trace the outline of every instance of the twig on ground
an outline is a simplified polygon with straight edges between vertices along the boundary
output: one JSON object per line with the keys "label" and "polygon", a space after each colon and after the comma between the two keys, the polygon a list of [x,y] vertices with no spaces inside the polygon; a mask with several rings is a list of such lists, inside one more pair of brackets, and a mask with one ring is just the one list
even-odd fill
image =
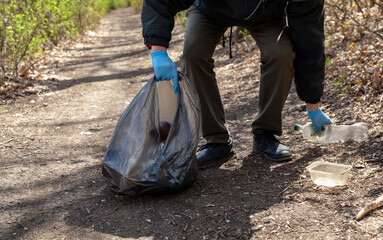
{"label": "twig on ground", "polygon": [[188,227],[188,223],[186,223],[186,224],[183,228],[183,232],[187,232],[186,231]]}
{"label": "twig on ground", "polygon": [[216,240],[218,237],[218,236],[222,238],[224,238],[223,233],[230,229],[230,227],[226,228],[225,228],[216,232],[215,237]]}
{"label": "twig on ground", "polygon": [[227,211],[224,216],[226,222],[230,222],[230,221],[227,216],[228,215]]}
{"label": "twig on ground", "polygon": [[375,200],[375,201],[367,205],[359,211],[359,212],[356,216],[356,220],[358,221],[365,215],[369,212],[383,205],[383,195],[379,197]]}
{"label": "twig on ground", "polygon": [[1,145],[5,144],[13,140],[13,138],[10,139],[1,143],[0,144]]}
{"label": "twig on ground", "polygon": [[285,192],[291,187],[295,184],[295,182],[293,183],[288,186],[282,191],[275,196],[278,197]]}
{"label": "twig on ground", "polygon": [[187,217],[191,219],[192,221],[193,218],[192,217],[188,215],[183,213],[179,213],[179,214]]}
{"label": "twig on ground", "polygon": [[201,239],[202,239],[202,236],[201,236],[195,232],[195,229],[192,229],[193,233],[198,237]]}
{"label": "twig on ground", "polygon": [[267,195],[262,192],[254,190],[253,189],[251,193],[255,193],[260,195],[264,197]]}

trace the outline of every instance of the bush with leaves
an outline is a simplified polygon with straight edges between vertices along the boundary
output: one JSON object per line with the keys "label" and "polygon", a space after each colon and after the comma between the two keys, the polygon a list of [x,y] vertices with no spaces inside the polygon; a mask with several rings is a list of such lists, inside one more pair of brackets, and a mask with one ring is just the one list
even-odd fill
{"label": "bush with leaves", "polygon": [[383,20],[382,16],[383,10],[383,0],[325,0],[327,14],[326,29],[327,35],[326,39],[327,71],[327,75],[330,81],[333,81],[334,88],[341,90],[340,95],[351,94],[360,98],[364,95],[378,95],[383,93],[383,59],[379,53],[383,46]]}
{"label": "bush with leaves", "polygon": [[28,70],[37,61],[42,58],[42,54],[45,48],[50,45],[56,45],[61,39],[70,38],[74,38],[86,29],[93,27],[97,24],[100,18],[114,8],[129,4],[127,0],[3,0],[0,4],[0,85],[7,80],[13,80],[17,79],[19,75]]}

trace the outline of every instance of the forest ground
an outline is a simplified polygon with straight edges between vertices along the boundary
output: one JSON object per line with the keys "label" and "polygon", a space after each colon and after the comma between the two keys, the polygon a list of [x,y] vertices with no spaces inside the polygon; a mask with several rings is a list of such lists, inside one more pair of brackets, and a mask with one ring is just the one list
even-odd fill
{"label": "forest ground", "polygon": [[[381,239],[383,235],[383,208],[377,209],[358,222],[354,217],[363,206],[383,194],[383,125],[382,121],[383,97],[365,95],[361,98],[343,94],[327,80],[321,107],[337,125],[365,122],[369,125],[369,141],[331,144],[315,144],[302,139],[301,133],[293,131],[294,123],[304,124],[309,121],[303,102],[298,99],[293,85],[283,113],[283,134],[279,139],[291,148],[294,154],[293,161],[278,164],[268,161],[259,154],[252,154],[251,122],[256,112],[259,81],[259,52],[255,45],[243,40],[233,45],[234,58],[229,59],[228,48],[218,46],[215,54],[216,72],[230,131],[238,157],[220,166],[200,171],[196,184],[176,194],[138,197],[126,197],[115,195],[106,184],[101,173],[101,161],[120,115],[137,93],[152,76],[153,72],[149,53],[143,44],[139,15],[126,8],[116,10],[103,19],[99,27],[74,41],[62,44],[50,52],[51,58],[45,62],[45,74],[35,76],[29,87],[1,99],[0,112],[0,239],[248,239]],[[317,186],[312,182],[306,167],[316,161],[327,161],[352,165],[348,186],[331,188]],[[177,23],[169,51],[170,56],[179,65],[183,39],[183,27]]]}

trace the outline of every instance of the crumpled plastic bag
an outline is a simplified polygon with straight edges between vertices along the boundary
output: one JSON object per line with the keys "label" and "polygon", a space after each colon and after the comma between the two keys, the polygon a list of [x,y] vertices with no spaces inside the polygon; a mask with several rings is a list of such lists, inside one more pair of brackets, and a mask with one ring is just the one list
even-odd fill
{"label": "crumpled plastic bag", "polygon": [[122,114],[118,122],[102,163],[102,173],[113,190],[119,193],[134,196],[142,194],[150,194],[175,191],[186,187],[195,182],[197,175],[196,149],[201,135],[200,105],[198,96],[185,76],[180,73],[179,92],[176,96],[177,102],[174,116],[168,136],[164,144],[160,142],[159,127],[159,102],[158,93],[154,77],[143,87]]}

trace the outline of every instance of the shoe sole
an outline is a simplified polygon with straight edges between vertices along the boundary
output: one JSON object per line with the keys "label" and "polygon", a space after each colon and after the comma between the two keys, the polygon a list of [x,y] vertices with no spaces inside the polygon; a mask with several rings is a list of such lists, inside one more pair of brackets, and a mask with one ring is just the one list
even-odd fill
{"label": "shoe sole", "polygon": [[235,152],[233,155],[227,156],[216,161],[209,164],[201,165],[199,165],[197,166],[199,170],[200,170],[216,166],[221,165],[226,162],[230,160],[230,159],[234,159],[238,157],[237,156]]}
{"label": "shoe sole", "polygon": [[262,152],[260,152],[266,159],[276,162],[283,162],[288,161],[292,159],[292,155],[287,156],[285,157],[277,158],[273,158]]}

